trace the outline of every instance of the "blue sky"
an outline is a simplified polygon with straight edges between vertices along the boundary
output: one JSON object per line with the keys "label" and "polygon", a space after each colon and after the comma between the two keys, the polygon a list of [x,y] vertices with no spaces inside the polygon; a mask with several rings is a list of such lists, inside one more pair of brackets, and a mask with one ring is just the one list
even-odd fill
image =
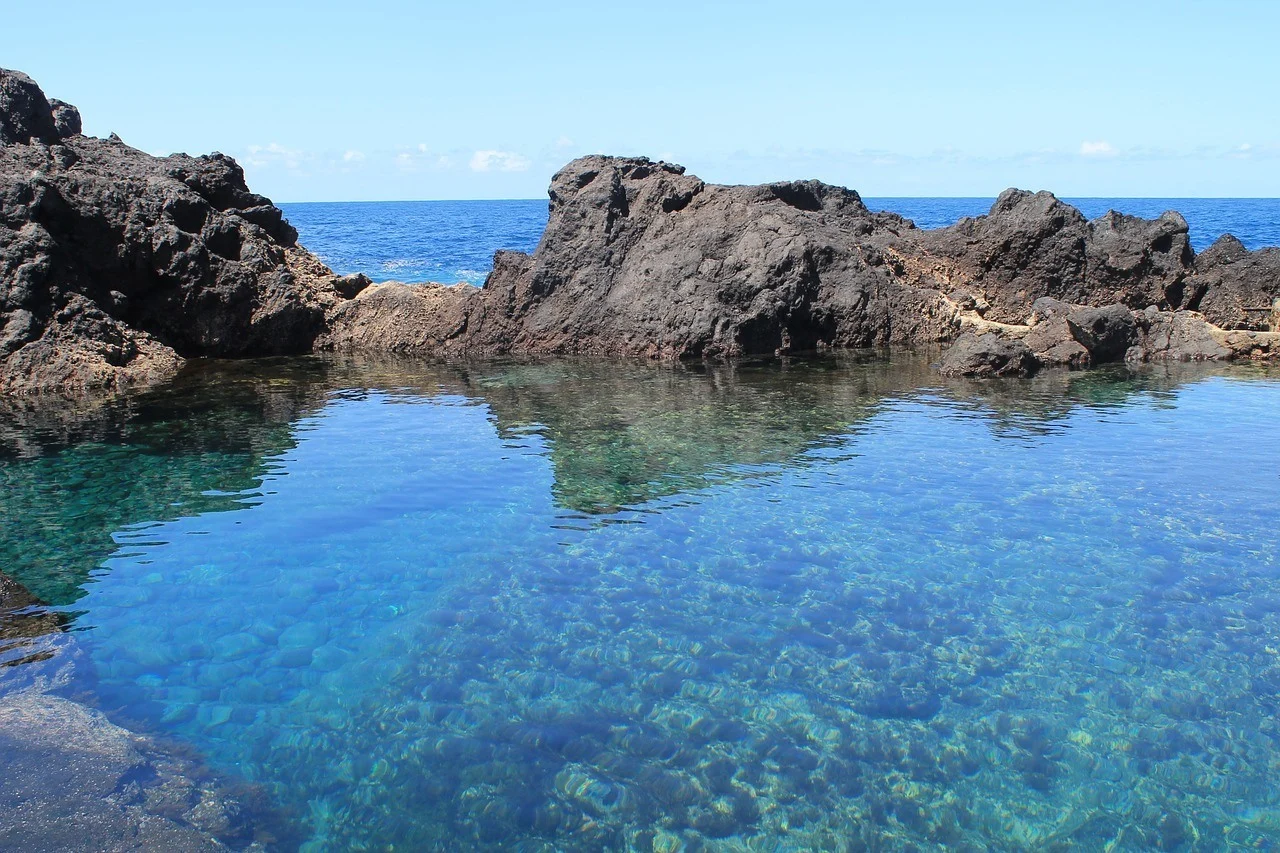
{"label": "blue sky", "polygon": [[0,64],[32,74],[49,94],[80,106],[88,134],[118,133],[129,143],[152,153],[224,151],[244,164],[251,186],[278,201],[541,197],[555,168],[581,153],[641,154],[677,161],[707,180],[733,183],[813,177],[853,187],[868,196],[993,195],[1006,186],[1050,189],[1063,196],[1280,196],[1279,2],[951,2],[527,3],[477,0],[449,5],[375,0],[334,2],[104,3],[19,1],[5,5]]}

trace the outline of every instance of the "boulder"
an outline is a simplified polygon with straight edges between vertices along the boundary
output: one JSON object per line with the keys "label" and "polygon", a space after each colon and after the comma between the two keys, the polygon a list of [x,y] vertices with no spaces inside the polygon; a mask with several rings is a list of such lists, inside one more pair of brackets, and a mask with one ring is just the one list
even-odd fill
{"label": "boulder", "polygon": [[1229,345],[1223,332],[1205,320],[1204,315],[1188,311],[1170,312],[1146,311],[1141,316],[1140,340],[1127,354],[1126,359],[1134,361],[1149,361],[1172,360],[1179,361],[1228,360],[1236,355],[1235,349]]}
{"label": "boulder", "polygon": [[1075,340],[1088,350],[1092,361],[1098,363],[1122,359],[1130,346],[1135,342],[1138,332],[1138,325],[1131,310],[1119,304],[1097,307],[1081,306],[1073,309],[1065,318]]}
{"label": "boulder", "polygon": [[1038,367],[1036,359],[1027,345],[1020,340],[1007,338],[994,333],[979,334],[967,331],[946,352],[940,365],[940,372],[945,376],[958,376],[983,378],[1012,376],[1025,377],[1034,374]]}

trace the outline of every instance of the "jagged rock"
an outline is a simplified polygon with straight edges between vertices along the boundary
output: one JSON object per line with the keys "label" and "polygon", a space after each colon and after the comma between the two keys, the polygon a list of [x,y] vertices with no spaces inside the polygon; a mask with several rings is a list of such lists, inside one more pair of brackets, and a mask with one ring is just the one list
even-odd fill
{"label": "jagged rock", "polygon": [[0,146],[36,142],[54,142],[60,138],[54,120],[51,107],[37,84],[25,74],[0,69]]}
{"label": "jagged rock", "polygon": [[1013,376],[1025,377],[1034,374],[1039,366],[1035,357],[1026,344],[1019,340],[1006,338],[994,333],[978,334],[967,331],[946,352],[940,365],[940,372],[946,376],[959,376],[983,378]]}
{"label": "jagged rock", "polygon": [[449,304],[429,332],[385,322],[391,296],[367,291],[339,312],[324,345],[335,348],[370,348],[441,355],[517,352],[615,354],[663,357],[717,356],[950,339],[957,323],[955,308],[937,291],[895,285],[888,252],[859,237],[874,234],[886,245],[914,226],[894,215],[870,213],[855,192],[814,182],[735,187],[708,185],[676,166],[640,158],[587,157],[570,163],[552,179],[549,223],[535,254],[500,253],[484,289],[454,287],[436,297]]}
{"label": "jagged rock", "polygon": [[[1078,367],[1124,357],[1130,346],[1143,342],[1132,310],[1154,305],[1167,313],[1193,306],[1209,286],[1202,276],[1219,275],[1218,292],[1238,288],[1280,294],[1280,277],[1270,269],[1267,253],[1248,253],[1228,271],[1221,263],[1200,271],[1188,240],[1186,220],[1174,212],[1149,221],[1112,212],[1092,221],[1048,193],[1003,192],[986,216],[966,219],[949,228],[921,231],[897,215],[871,213],[855,192],[811,181],[749,187],[708,185],[677,166],[642,159],[593,156],[570,162],[552,180],[548,226],[534,254],[499,253],[484,289],[461,286],[414,293],[411,286],[391,284],[369,289],[337,309],[320,347],[443,356],[513,353],[580,353],[654,356],[727,356],[824,348],[948,342],[967,329],[1024,341],[1040,363]],[[1036,325],[1028,323],[1038,299],[1066,305],[1063,313]]]}
{"label": "jagged rock", "polygon": [[[24,74],[0,73],[0,393],[128,387],[170,375],[185,357],[299,353],[317,349],[385,352],[434,357],[512,354],[584,354],[665,357],[717,357],[820,349],[946,343],[967,332],[1017,341],[1039,363],[1078,367],[1118,358],[1269,357],[1278,351],[1271,337],[1280,321],[1280,249],[1249,252],[1227,237],[1197,259],[1178,213],[1145,220],[1112,212],[1091,221],[1047,192],[1004,191],[986,214],[941,229],[921,230],[895,214],[870,212],[856,192],[810,180],[738,187],[707,184],[676,165],[641,158],[585,157],[567,164],[551,180],[549,222],[535,253],[499,252],[485,287],[370,283],[363,275],[337,277],[297,244],[297,234],[268,199],[248,191],[240,166],[224,155],[153,157],[120,142],[83,137],[74,107],[49,100]],[[1042,299],[1067,307],[1037,316]]]}
{"label": "jagged rock", "polygon": [[49,99],[56,131],[58,136],[62,138],[78,135],[82,133],[82,121],[79,111],[75,106],[57,99]]}
{"label": "jagged rock", "polygon": [[117,389],[170,376],[185,357],[301,353],[309,351],[331,308],[342,299],[331,272],[296,243],[297,234],[268,199],[248,191],[241,168],[225,155],[153,157],[119,142],[79,136],[79,113],[68,105],[49,101],[26,75],[0,70],[0,279],[0,393]]}
{"label": "jagged rock", "polygon": [[1267,248],[1251,253],[1233,236],[1225,234],[1196,259],[1197,274],[1192,281],[1195,291],[1189,305],[1202,313],[1209,322],[1226,329],[1241,329],[1263,331],[1280,329],[1280,306],[1276,303],[1280,294],[1280,248]]}

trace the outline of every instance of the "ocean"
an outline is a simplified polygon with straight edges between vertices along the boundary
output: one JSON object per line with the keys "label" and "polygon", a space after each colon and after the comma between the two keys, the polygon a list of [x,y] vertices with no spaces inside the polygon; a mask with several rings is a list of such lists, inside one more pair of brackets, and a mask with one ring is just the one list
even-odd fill
{"label": "ocean", "polygon": [[[363,272],[376,281],[437,282],[481,284],[491,268],[492,253],[499,248],[533,252],[548,218],[546,200],[489,201],[349,202],[280,204],[290,222],[298,229],[301,242],[340,274]],[[1280,245],[1280,199],[1212,199],[1090,198],[1067,200],[1091,219],[1112,210],[1153,219],[1169,209],[1181,212],[1188,221],[1193,247],[1200,252],[1224,233],[1235,234],[1249,249]],[[946,227],[963,217],[987,213],[994,198],[866,198],[865,202],[871,209],[897,212],[924,228]]]}

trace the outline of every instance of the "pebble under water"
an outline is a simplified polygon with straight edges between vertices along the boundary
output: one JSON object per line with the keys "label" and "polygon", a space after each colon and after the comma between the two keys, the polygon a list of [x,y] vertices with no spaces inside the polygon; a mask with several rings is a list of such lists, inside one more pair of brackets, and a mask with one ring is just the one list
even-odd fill
{"label": "pebble under water", "polygon": [[56,413],[0,408],[0,569],[49,603],[71,630],[1,646],[0,692],[21,689],[74,662],[59,691],[99,706],[113,721],[187,744],[220,771],[257,786],[291,830],[275,846],[308,850],[547,850],[1166,849],[1274,848],[1280,840],[1280,432],[1280,374],[1262,367],[1125,367],[993,382],[943,381],[921,356],[902,353],[705,367],[574,361],[437,366],[302,359],[194,365],[171,387],[94,409]]}

